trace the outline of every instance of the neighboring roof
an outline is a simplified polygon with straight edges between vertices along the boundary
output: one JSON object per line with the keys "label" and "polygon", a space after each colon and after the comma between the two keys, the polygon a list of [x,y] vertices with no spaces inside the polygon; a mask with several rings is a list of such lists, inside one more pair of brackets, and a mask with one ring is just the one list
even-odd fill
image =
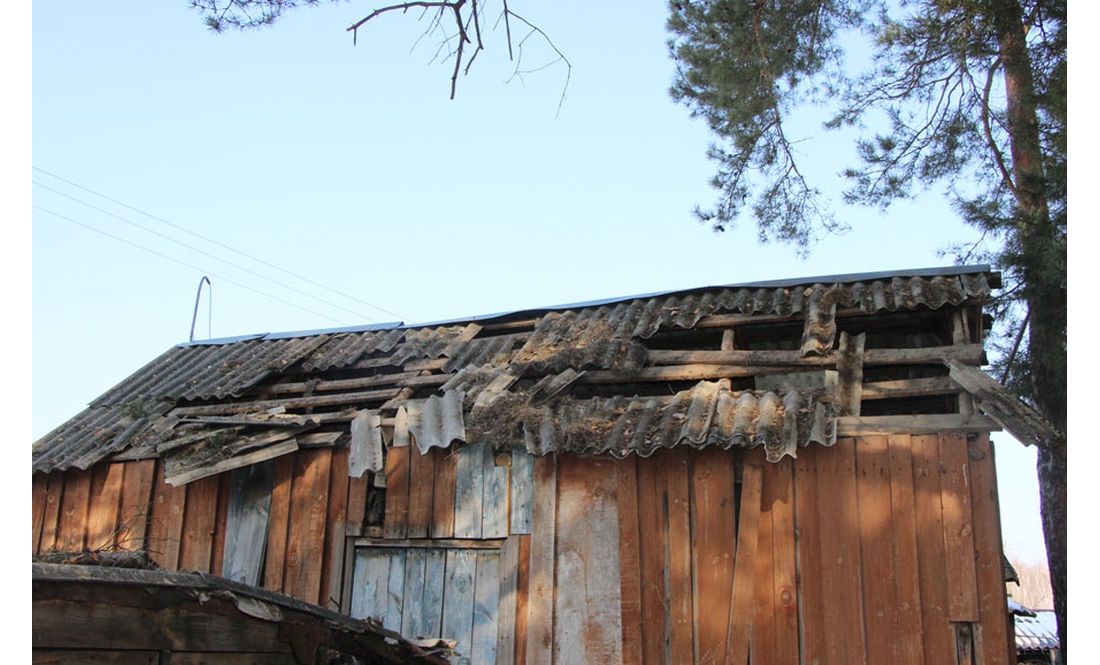
{"label": "neighboring roof", "polygon": [[[988,301],[1001,281],[986,265],[814,278],[705,288],[523,311],[439,324],[382,326],[257,336],[183,344],[172,348],[97,399],[89,408],[35,443],[31,457],[36,472],[86,467],[115,455],[173,459],[168,475],[185,482],[202,468],[222,470],[308,445],[331,444],[334,424],[344,427],[362,411],[390,420],[409,414],[415,436],[445,446],[467,429],[496,447],[521,446],[533,453],[568,452],[648,455],[661,446],[766,446],[771,460],[814,442],[830,445],[836,438],[836,414],[831,393],[823,383],[768,381],[769,376],[836,368],[837,317],[929,312]],[[718,343],[687,343],[740,323],[781,326],[763,344],[768,351],[717,351]],[[981,364],[980,344],[953,348],[967,365]],[[445,412],[433,411],[434,401],[446,397],[459,406]],[[943,378],[933,390],[958,392]],[[937,364],[941,349],[922,349]]]}
{"label": "neighboring roof", "polygon": [[1059,648],[1059,643],[1055,613],[1051,610],[1029,610],[1025,612],[1014,612],[1016,647],[1018,653],[1030,653],[1051,651]]}
{"label": "neighboring roof", "polygon": [[[34,562],[32,566],[32,636],[34,648],[79,650],[85,658],[99,650],[107,661],[110,652],[174,651],[211,654],[216,660],[244,656],[250,663],[270,660],[318,663],[349,662],[349,657],[365,663],[416,663],[446,665],[445,649],[425,649],[373,620],[360,620],[281,594],[209,574]],[[79,620],[78,634],[56,628],[73,622]]]}

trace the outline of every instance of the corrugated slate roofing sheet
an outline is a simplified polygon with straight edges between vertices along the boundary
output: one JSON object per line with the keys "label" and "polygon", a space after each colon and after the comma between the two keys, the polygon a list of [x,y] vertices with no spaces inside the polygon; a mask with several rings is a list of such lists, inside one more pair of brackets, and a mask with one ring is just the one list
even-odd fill
{"label": "corrugated slate roofing sheet", "polygon": [[[803,322],[802,355],[825,353],[835,344],[837,309],[857,309],[865,313],[935,308],[988,299],[999,278],[984,266],[788,281],[773,284],[717,287],[536,310],[442,324],[287,333],[181,345],[172,348],[94,401],[89,408],[38,441],[31,452],[35,471],[84,467],[148,438],[164,412],[187,403],[234,400],[292,369],[299,382],[370,359],[381,374],[402,372],[405,361],[441,361],[436,370],[453,375],[442,389],[466,392],[465,409],[518,397],[509,388],[518,376],[544,380],[525,409],[527,414],[550,414],[539,427],[528,426],[528,447],[543,454],[552,450],[620,455],[628,451],[649,455],[657,448],[681,445],[773,445],[787,451],[814,439],[828,444],[830,415],[821,402],[795,392],[735,393],[704,381],[666,401],[617,397],[574,401],[565,390],[587,370],[607,370],[629,378],[647,365],[646,341],[662,328],[691,329],[707,316],[724,314],[780,316]],[[479,335],[486,321],[531,320],[526,332]],[[580,436],[583,422],[603,437]]]}

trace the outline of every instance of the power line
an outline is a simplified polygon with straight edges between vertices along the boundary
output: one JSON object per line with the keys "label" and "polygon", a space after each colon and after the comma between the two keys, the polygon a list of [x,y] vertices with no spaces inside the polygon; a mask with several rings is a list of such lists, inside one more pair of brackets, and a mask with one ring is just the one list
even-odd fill
{"label": "power line", "polygon": [[186,228],[112,198],[38,167],[32,165],[33,169],[82,190],[172,227],[271,268],[340,296],[367,306],[384,313],[405,320],[403,316],[348,294],[342,292],[276,265],[255,257]]}
{"label": "power line", "polygon": [[[125,239],[44,208],[32,203],[33,208],[54,216],[74,224],[124,243],[186,267],[203,272],[203,269],[157,251]],[[347,322],[339,320],[286,300],[213,273],[208,273],[220,279],[252,292],[323,318],[341,325],[348,325]]]}
{"label": "power line", "polygon": [[238,265],[198,248],[192,246],[143,225],[71,196],[65,193],[38,182],[33,182],[33,184],[43,188],[104,214],[141,229],[191,250],[235,268],[243,271],[299,294],[344,311],[358,317],[366,318],[369,322],[377,322],[376,320],[337,304],[318,297],[247,268]]}

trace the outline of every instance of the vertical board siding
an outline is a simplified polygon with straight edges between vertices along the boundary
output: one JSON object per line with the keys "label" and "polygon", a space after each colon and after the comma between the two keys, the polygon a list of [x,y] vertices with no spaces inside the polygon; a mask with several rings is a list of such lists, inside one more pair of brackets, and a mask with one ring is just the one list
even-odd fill
{"label": "vertical board siding", "polygon": [[516,615],[518,597],[520,536],[513,536],[504,541],[500,553],[499,590],[499,608],[496,650],[496,665],[513,665],[515,653]]}
{"label": "vertical board siding", "polygon": [[761,554],[758,545],[759,526],[761,521],[763,490],[763,469],[757,462],[744,465],[740,501],[740,511],[734,569],[734,582],[729,637],[727,641],[726,662],[735,665],[744,665],[748,662],[752,637],[756,560]]}
{"label": "vertical board siding", "polygon": [[670,616],[670,638],[669,645],[673,664],[694,662],[693,627],[694,623],[692,589],[693,584],[691,544],[690,485],[690,448],[683,447],[668,451],[663,469],[667,476],[668,561],[669,575],[668,579]]}
{"label": "vertical board siding", "polygon": [[384,520],[384,533],[386,538],[401,539],[407,537],[410,494],[410,446],[388,448],[385,462],[386,492],[386,500]]}
{"label": "vertical board siding", "polygon": [[158,463],[154,488],[154,497],[150,528],[149,549],[151,558],[163,568],[173,571],[178,570],[186,494],[186,486],[175,487],[164,482],[164,470],[163,463]]}
{"label": "vertical board siding", "polygon": [[483,485],[481,538],[494,539],[507,537],[509,529],[508,504],[509,498],[509,466],[496,466],[494,456],[488,446],[484,446],[486,450],[483,457],[484,466],[483,473]]}
{"label": "vertical board siding", "polygon": [[694,592],[695,600],[694,615],[699,619],[695,622],[695,640],[696,662],[702,665],[724,662],[730,623],[731,602],[733,593],[736,515],[734,459],[731,453],[715,448],[695,452],[692,479],[693,548]]}
{"label": "vertical board siding", "polygon": [[754,591],[752,625],[752,634],[750,642],[751,662],[755,665],[771,664],[778,662],[778,651],[774,589],[773,525],[772,518],[773,506],[776,501],[776,469],[774,464],[761,460],[757,463],[762,470],[761,512],[757,532],[757,553],[754,577]]}
{"label": "vertical board siding", "polygon": [[486,445],[467,445],[458,450],[456,471],[455,510],[454,538],[478,539],[482,537],[483,505],[486,466],[492,464],[490,452]]}
{"label": "vertical board siding", "polygon": [[1009,641],[1007,603],[1001,544],[1001,527],[993,448],[986,433],[968,441],[968,455],[970,462],[973,512],[978,603],[980,620],[976,642],[979,662],[985,665],[1003,665],[1016,662],[1014,658],[1010,660],[1004,648]]}
{"label": "vertical board siding", "polygon": [[179,566],[180,570],[209,572],[213,553],[213,538],[217,520],[218,499],[220,480],[219,476],[210,476],[192,482],[178,489],[182,490],[186,500],[179,553]]}
{"label": "vertical board siding", "polygon": [[773,580],[773,602],[775,615],[776,647],[776,665],[797,665],[799,661],[799,631],[797,607],[795,531],[793,472],[793,459],[785,458],[773,465],[775,478],[772,508]]}
{"label": "vertical board siding", "polygon": [[498,551],[481,551],[476,554],[476,573],[472,640],[471,663],[495,663],[498,638],[498,623],[500,600],[500,557]]}
{"label": "vertical board siding", "polygon": [[91,471],[70,470],[65,473],[65,485],[62,499],[57,549],[67,552],[78,552],[84,550],[91,485]]}
{"label": "vertical board siding", "polygon": [[554,546],[555,541],[557,457],[553,454],[536,459],[534,470],[534,490],[539,499],[533,507],[530,561],[530,586],[527,649],[527,664],[532,665],[551,665],[554,625],[553,605],[555,585]]}
{"label": "vertical board siding", "polygon": [[37,544],[38,552],[43,554],[55,550],[59,539],[60,517],[66,475],[62,472],[55,472],[47,475],[47,483],[46,494],[42,524],[42,534]]}
{"label": "vertical board siding", "polygon": [[88,529],[85,546],[92,551],[114,551],[118,544],[118,531],[123,477],[125,470],[123,463],[114,463],[110,464],[102,464],[94,468],[89,504]]}
{"label": "vertical board siding", "polygon": [[533,477],[534,457],[524,451],[512,451],[511,456],[509,516],[510,523],[509,532],[514,535],[531,534],[531,515],[533,500]]}
{"label": "vertical board siding", "polygon": [[476,553],[471,550],[452,550],[447,553],[447,559],[445,604],[443,612],[443,635],[456,641],[455,649],[460,655],[468,657],[472,654],[476,565]]}
{"label": "vertical board siding", "polygon": [[325,541],[321,563],[321,588],[320,605],[335,611],[341,611],[342,587],[344,568],[345,540],[350,483],[348,470],[349,460],[349,448],[336,448],[331,451],[331,461],[330,482],[326,520]]}
{"label": "vertical board siding", "polygon": [[151,519],[154,482],[156,475],[157,460],[150,459],[126,463],[123,479],[123,486],[120,511],[120,524],[118,542],[120,549],[133,550],[146,549],[147,535]]}
{"label": "vertical board siding", "polygon": [[824,665],[825,640],[824,613],[833,607],[822,595],[821,525],[819,519],[819,501],[829,501],[830,497],[820,497],[818,486],[818,462],[822,449],[816,445],[799,451],[799,456],[795,466],[794,493],[795,497],[796,543],[798,570],[798,617],[801,630],[800,648],[802,665]]}
{"label": "vertical board siding", "polygon": [[409,500],[406,538],[415,539],[428,538],[431,529],[436,460],[435,449],[430,449],[428,454],[421,454],[415,446],[408,446],[402,450],[408,451],[409,459]]}
{"label": "vertical board siding", "polygon": [[891,499],[891,486],[888,441],[885,436],[867,436],[856,440],[857,480],[863,573],[863,596],[866,633],[867,657],[869,662],[897,663],[899,656],[897,640],[900,628],[897,613],[897,593]]}
{"label": "vertical board siding", "polygon": [[855,440],[843,437],[828,451],[819,451],[818,459],[820,496],[819,515],[821,530],[822,576],[822,591],[828,604],[844,611],[827,611],[825,615],[825,658],[828,665],[842,665],[865,662],[861,572],[859,519],[855,471]]}
{"label": "vertical board siding", "polygon": [[457,448],[453,446],[447,449],[435,448],[430,452],[436,457],[436,480],[434,489],[431,528],[431,538],[454,538],[457,460]]}
{"label": "vertical board siding", "polygon": [[308,449],[297,452],[290,507],[286,561],[284,565],[284,583],[283,592],[310,603],[316,604],[320,602],[322,564],[324,552],[332,449]]}
{"label": "vertical board siding", "polygon": [[897,662],[901,665],[918,665],[922,662],[922,625],[919,568],[919,553],[916,528],[916,512],[911,439],[907,434],[888,437],[888,457],[890,468],[892,519],[896,560],[895,567],[897,578],[897,616],[899,625],[897,637]]}
{"label": "vertical board siding", "polygon": [[[608,545],[619,542],[619,517],[617,507],[616,460],[569,455],[559,459],[556,537],[556,597],[554,607],[554,663],[617,663],[622,661],[621,589],[619,548]],[[686,520],[686,490],[683,496]]]}
{"label": "vertical board siding", "polygon": [[639,518],[638,475],[637,456],[631,455],[618,463],[618,500],[621,572],[621,612],[623,665],[643,665],[643,634],[641,574],[641,542]]}
{"label": "vertical board siding", "polygon": [[925,664],[952,663],[955,657],[954,633],[947,615],[947,578],[944,539],[939,440],[935,435],[912,437],[910,443],[913,459],[914,496],[915,500],[922,624],[924,632],[922,649]]}
{"label": "vertical board siding", "polygon": [[275,459],[274,480],[272,492],[271,507],[268,523],[268,540],[264,570],[264,587],[271,590],[282,591],[284,582],[284,571],[286,558],[291,495],[294,473],[294,455],[285,455]]}
{"label": "vertical board siding", "polygon": [[262,463],[234,470],[230,474],[230,493],[226,521],[226,538],[222,568],[224,578],[252,585],[259,585],[262,573],[274,476],[274,462],[269,460]]}
{"label": "vertical board siding", "polygon": [[940,434],[940,454],[944,470],[942,476],[942,499],[947,566],[948,602],[948,619],[958,622],[978,622],[979,618],[976,589],[976,573],[974,559],[974,540],[969,479],[969,464],[965,434]]}
{"label": "vertical board siding", "polygon": [[42,473],[33,473],[32,478],[32,555],[37,554],[39,550],[46,510],[49,475]]}

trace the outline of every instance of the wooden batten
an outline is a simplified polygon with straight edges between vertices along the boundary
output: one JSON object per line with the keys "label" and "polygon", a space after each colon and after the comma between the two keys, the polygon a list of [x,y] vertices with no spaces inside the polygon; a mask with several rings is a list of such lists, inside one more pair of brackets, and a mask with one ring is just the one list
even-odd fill
{"label": "wooden batten", "polygon": [[846,332],[841,332],[836,364],[838,380],[835,404],[838,416],[859,416],[861,411],[863,376],[865,334],[850,335]]}

